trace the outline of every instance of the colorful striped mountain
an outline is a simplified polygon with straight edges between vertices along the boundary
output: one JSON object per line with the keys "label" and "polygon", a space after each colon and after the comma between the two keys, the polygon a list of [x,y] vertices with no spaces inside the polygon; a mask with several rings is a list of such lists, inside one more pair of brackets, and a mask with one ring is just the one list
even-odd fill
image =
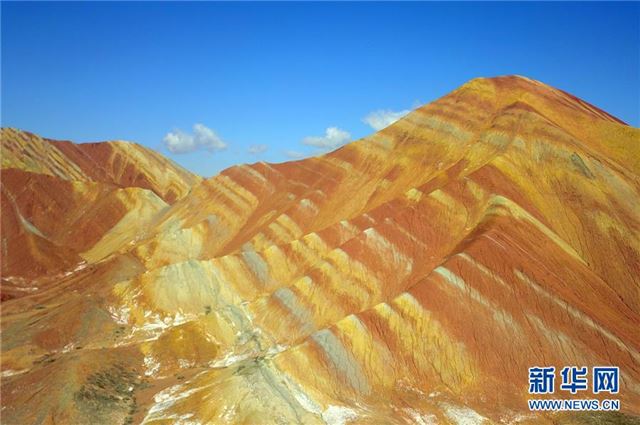
{"label": "colorful striped mountain", "polygon": [[[127,142],[80,144],[52,141],[14,129],[2,129],[2,423],[287,424],[343,424],[608,423],[638,421],[640,407],[640,130],[569,94],[525,77],[477,78],[376,133],[321,156],[279,164],[259,163],[232,167],[205,181],[146,148]],[[535,413],[528,410],[530,366],[619,366],[621,412],[604,417],[591,413]],[[611,394],[556,393],[551,398],[611,398]]]}

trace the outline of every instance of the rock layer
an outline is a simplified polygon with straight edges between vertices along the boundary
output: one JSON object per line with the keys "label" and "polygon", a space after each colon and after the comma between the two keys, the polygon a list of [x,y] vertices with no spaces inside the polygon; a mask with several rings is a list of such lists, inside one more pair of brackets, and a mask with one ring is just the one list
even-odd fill
{"label": "rock layer", "polygon": [[[283,164],[260,163],[233,167],[204,182],[176,172],[171,184],[156,184],[160,157],[125,155],[136,172],[131,172],[103,146],[57,145],[54,151],[33,135],[35,148],[11,149],[10,167],[3,164],[3,289],[28,294],[2,303],[2,423],[409,423],[581,423],[587,416],[531,414],[527,408],[529,366],[615,365],[621,368],[620,402],[626,415],[640,413],[640,131],[564,92],[519,76],[474,80],[377,133],[322,156]],[[101,182],[79,158],[81,153],[106,161]],[[54,197],[36,188],[56,186]],[[43,261],[38,270],[31,270],[32,257]]]}

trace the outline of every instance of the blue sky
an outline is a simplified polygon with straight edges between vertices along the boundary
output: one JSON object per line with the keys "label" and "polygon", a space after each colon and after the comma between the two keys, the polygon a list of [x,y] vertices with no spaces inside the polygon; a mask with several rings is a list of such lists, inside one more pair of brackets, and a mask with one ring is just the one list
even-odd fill
{"label": "blue sky", "polygon": [[208,177],[233,164],[260,161],[284,162],[297,154],[310,155],[326,147],[363,137],[395,115],[444,95],[473,77],[518,74],[534,78],[577,95],[637,127],[640,123],[640,3],[127,3],[2,3],[2,126],[20,127],[46,137],[82,141],[118,139],[132,140],[158,150],[197,173]]}

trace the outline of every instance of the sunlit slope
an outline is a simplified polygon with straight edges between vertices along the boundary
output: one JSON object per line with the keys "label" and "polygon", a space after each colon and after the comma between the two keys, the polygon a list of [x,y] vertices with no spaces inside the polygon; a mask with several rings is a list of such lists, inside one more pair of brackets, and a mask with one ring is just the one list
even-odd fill
{"label": "sunlit slope", "polygon": [[257,164],[234,167],[200,184],[171,206],[157,210],[128,244],[109,244],[112,253],[69,275],[54,279],[46,289],[2,304],[3,422],[144,423],[457,423],[547,423],[576,420],[580,417],[529,414],[527,368],[536,365],[618,365],[623,373],[619,397],[625,413],[640,416],[640,181],[640,131],[561,91],[519,76],[474,80],[377,133],[324,156],[282,164]]}

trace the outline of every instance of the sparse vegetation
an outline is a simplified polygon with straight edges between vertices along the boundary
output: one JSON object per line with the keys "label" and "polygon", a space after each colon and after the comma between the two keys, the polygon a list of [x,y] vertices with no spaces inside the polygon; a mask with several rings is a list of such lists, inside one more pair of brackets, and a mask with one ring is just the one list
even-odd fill
{"label": "sparse vegetation", "polygon": [[108,368],[88,376],[80,390],[75,393],[74,398],[81,411],[97,422],[102,422],[116,414],[126,414],[125,424],[131,424],[133,415],[137,412],[138,407],[135,395],[135,391],[145,386],[146,381],[132,369],[127,369],[123,364],[115,364]]}
{"label": "sparse vegetation", "polygon": [[121,325],[114,329],[114,339],[120,338],[124,336],[125,336],[126,327]]}

